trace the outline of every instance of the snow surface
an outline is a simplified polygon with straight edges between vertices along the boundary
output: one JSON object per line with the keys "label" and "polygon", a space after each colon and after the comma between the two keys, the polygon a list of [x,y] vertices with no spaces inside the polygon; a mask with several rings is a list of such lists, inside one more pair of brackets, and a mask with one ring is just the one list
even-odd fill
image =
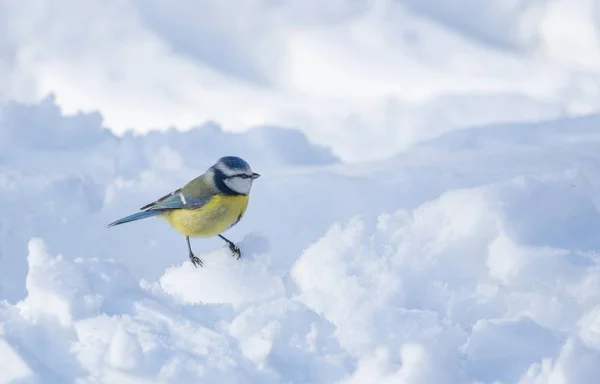
{"label": "snow surface", "polygon": [[[592,0],[512,0],[238,1],[235,8],[218,1],[95,0],[9,0],[0,2],[0,107],[0,383],[76,383],[598,384],[600,371],[600,3]],[[193,249],[205,267],[195,269],[188,260],[185,239],[161,220],[150,219],[108,229],[106,224],[183,185],[225,154],[243,156],[262,177],[255,182],[245,218],[226,235],[239,244],[244,256],[236,261],[220,239],[192,240]]]}
{"label": "snow surface", "polygon": [[0,77],[0,98],[37,103],[52,92],[65,113],[100,111],[110,128],[121,133],[131,128],[140,131],[176,126],[184,130],[207,121],[216,121],[227,131],[247,131],[251,126],[268,124],[302,129],[313,142],[330,147],[343,161],[381,160],[419,141],[462,128],[496,122],[532,121],[594,112],[600,108],[600,2],[593,0],[301,0],[237,0],[235,6],[215,0],[182,0],[167,2],[160,0],[7,0],[0,2],[0,23],[7,31],[0,34]]}
{"label": "snow surface", "polygon": [[[486,126],[443,135],[382,162],[343,164],[328,150],[309,143],[300,132],[275,128],[257,128],[244,133],[226,133],[213,123],[190,131],[118,137],[103,127],[99,114],[64,116],[51,96],[37,105],[5,104],[1,111],[0,233],[0,382],[31,383],[89,383],[200,382],[255,383],[595,383],[600,374],[600,214],[597,208],[600,188],[599,115],[538,123]],[[193,247],[206,265],[198,270],[188,262],[184,239],[160,220],[151,219],[109,229],[104,225],[178,186],[211,164],[219,154],[240,152],[263,177],[256,182],[246,218],[228,234],[241,245],[244,258],[235,260],[219,239],[193,240]]]}

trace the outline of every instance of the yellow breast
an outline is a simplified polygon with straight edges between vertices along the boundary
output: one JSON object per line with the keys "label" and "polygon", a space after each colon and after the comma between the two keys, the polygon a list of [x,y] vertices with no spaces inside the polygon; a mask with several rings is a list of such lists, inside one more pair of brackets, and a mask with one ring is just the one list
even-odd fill
{"label": "yellow breast", "polygon": [[172,227],[185,236],[196,237],[210,237],[218,235],[228,229],[242,218],[247,206],[249,197],[246,195],[228,196],[222,195],[217,195],[199,209],[195,210],[178,209],[166,212],[162,217],[168,221]]}

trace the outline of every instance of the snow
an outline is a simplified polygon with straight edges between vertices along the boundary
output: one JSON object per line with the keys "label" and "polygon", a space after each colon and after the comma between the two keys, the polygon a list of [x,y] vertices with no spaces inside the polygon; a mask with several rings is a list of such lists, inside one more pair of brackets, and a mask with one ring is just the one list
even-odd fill
{"label": "snow", "polygon": [[[431,383],[593,383],[599,373],[596,362],[600,354],[600,279],[598,189],[598,116],[542,122],[483,126],[440,136],[384,161],[345,165],[327,150],[309,143],[300,132],[275,128],[257,128],[244,133],[226,133],[213,124],[185,132],[175,131],[118,137],[106,130],[96,115],[63,116],[51,97],[36,105],[6,104],[2,111],[3,150],[2,155],[2,210],[0,274],[0,358],[3,382],[198,382]],[[237,261],[219,240],[192,241],[196,253],[206,264],[196,269],[188,262],[184,239],[159,220],[151,219],[108,230],[104,225],[187,180],[217,157],[220,151],[239,151],[243,142],[246,160],[264,176],[255,184],[246,218],[228,234],[238,242],[244,256]],[[39,129],[52,129],[43,141],[30,136]],[[204,153],[189,142],[210,142]]]}
{"label": "snow", "polygon": [[[348,2],[240,2],[235,10],[218,2],[96,1],[86,2],[0,2],[0,23],[9,27],[0,41],[0,75],[0,139],[0,383],[210,383],[595,384],[600,374],[600,148],[598,6],[589,0],[500,1],[451,0]],[[225,234],[239,245],[243,257],[237,261],[220,239],[192,239],[192,247],[205,266],[197,269],[190,264],[184,238],[161,220],[149,219],[112,228],[106,225],[186,183],[224,155],[241,155],[261,177],[255,182],[244,219]]]}
{"label": "snow", "polygon": [[346,161],[382,160],[422,140],[435,137],[441,133],[496,122],[532,121],[591,113],[600,107],[600,50],[598,6],[594,0],[444,0],[389,0],[317,1],[271,1],[239,0],[235,8],[212,1],[183,1],[173,4],[161,1],[113,0],[91,0],[83,3],[73,0],[10,1],[0,3],[0,15],[10,15],[4,24],[8,31],[0,36],[0,74],[9,81],[0,82],[0,100],[39,102],[52,92],[66,114],[100,111],[109,128],[122,134],[132,129],[138,132],[174,127],[185,129],[214,120],[229,132],[246,131],[255,125],[273,125],[301,129],[311,141],[332,148],[334,154]]}
{"label": "snow", "polygon": [[[2,365],[4,368],[0,374],[0,381],[4,383],[26,378],[31,377],[32,373],[26,363],[11,347],[3,338],[0,338],[0,353]],[[10,366],[10,369],[6,368]]]}

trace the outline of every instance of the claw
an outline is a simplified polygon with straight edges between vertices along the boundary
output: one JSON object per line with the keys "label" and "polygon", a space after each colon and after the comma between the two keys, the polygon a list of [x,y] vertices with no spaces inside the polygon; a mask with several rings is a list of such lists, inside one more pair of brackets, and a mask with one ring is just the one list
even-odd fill
{"label": "claw", "polygon": [[237,256],[238,261],[241,257],[241,251],[239,247],[233,243],[229,243],[228,246],[232,253],[234,253],[234,257],[236,254]]}
{"label": "claw", "polygon": [[239,247],[234,243],[223,236],[219,234],[218,236],[223,240],[225,241],[227,245],[230,250],[234,255],[234,256],[237,255],[237,257],[238,261],[241,257],[241,251]]}
{"label": "claw", "polygon": [[203,263],[200,258],[196,257],[194,254],[190,253],[189,258],[193,265],[197,268],[198,266],[203,267]]}

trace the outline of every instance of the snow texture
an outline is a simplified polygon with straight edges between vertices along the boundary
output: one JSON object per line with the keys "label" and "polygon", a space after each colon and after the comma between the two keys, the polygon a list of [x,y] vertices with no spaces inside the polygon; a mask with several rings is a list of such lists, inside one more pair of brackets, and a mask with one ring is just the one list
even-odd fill
{"label": "snow texture", "polygon": [[[600,374],[600,255],[600,214],[597,209],[600,116],[543,123],[481,127],[442,136],[388,160],[376,163],[342,164],[325,149],[309,144],[299,132],[272,128],[233,134],[211,126],[188,131],[117,137],[105,129],[98,114],[64,117],[50,98],[37,105],[8,104],[3,108],[1,132],[13,145],[4,145],[1,174],[2,202],[0,277],[0,361],[2,382],[64,382],[395,383],[593,383]],[[187,259],[184,239],[160,220],[151,219],[107,230],[105,224],[168,191],[210,164],[220,151],[236,151],[237,142],[243,142],[246,159],[263,176],[254,187],[246,218],[228,234],[239,243],[245,257],[236,261],[219,239],[192,242],[205,267],[196,270]],[[189,141],[200,139],[212,144],[199,152]],[[281,150],[293,141],[295,153]]]}
{"label": "snow texture", "polygon": [[[598,110],[600,75],[599,6],[588,0],[495,1],[337,1],[329,3],[240,1],[236,10],[219,2],[100,1],[0,1],[0,24],[9,27],[0,39],[0,95],[0,383],[76,383],[553,384],[597,384],[600,373],[600,121]],[[149,219],[112,228],[105,225],[180,187],[225,155],[242,156],[261,177],[255,182],[244,219],[225,234],[240,246],[243,258],[236,260],[220,239],[191,240],[195,252],[205,263],[202,269],[190,264],[184,238],[161,220]]]}
{"label": "snow texture", "polygon": [[258,124],[301,128],[312,142],[331,147],[335,155],[346,161],[381,160],[420,141],[462,128],[498,122],[531,121],[591,113],[600,108],[600,3],[594,0],[337,0],[270,1],[238,0],[235,7],[213,0],[166,2],[159,0],[11,0],[0,2],[0,23],[7,31],[0,34],[0,78],[0,101],[38,102],[52,92],[66,114],[100,111],[110,128],[122,134],[132,128],[139,132],[176,126],[185,129],[213,120],[229,131],[245,131]]}

